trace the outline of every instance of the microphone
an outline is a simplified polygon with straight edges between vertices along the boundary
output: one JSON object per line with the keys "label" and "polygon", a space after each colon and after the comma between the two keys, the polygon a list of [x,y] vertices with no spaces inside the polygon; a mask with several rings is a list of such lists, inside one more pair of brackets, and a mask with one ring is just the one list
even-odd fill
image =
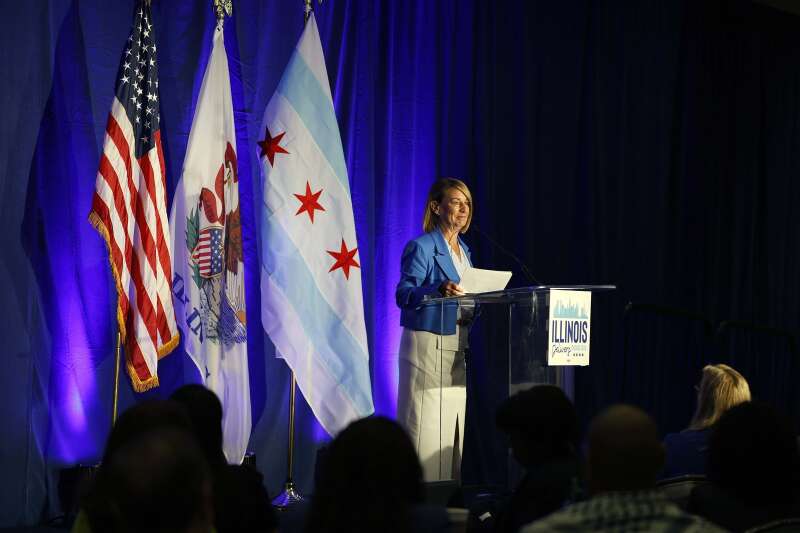
{"label": "microphone", "polygon": [[535,285],[542,285],[542,283],[538,281],[524,262],[519,259],[515,254],[501,245],[501,244],[491,237],[476,224],[474,222],[469,226],[476,231],[498,250],[512,259],[519,267],[521,271],[529,281]]}

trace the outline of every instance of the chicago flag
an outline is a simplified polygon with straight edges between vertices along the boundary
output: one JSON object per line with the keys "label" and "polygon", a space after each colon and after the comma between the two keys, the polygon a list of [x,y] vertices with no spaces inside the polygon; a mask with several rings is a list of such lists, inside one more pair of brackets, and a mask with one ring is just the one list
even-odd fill
{"label": "chicago flag", "polygon": [[262,324],[277,349],[295,374],[298,385],[319,421],[328,433],[334,435],[352,421],[374,412],[369,373],[369,358],[362,299],[361,270],[348,177],[317,26],[312,13],[277,88],[266,109],[262,123],[263,140],[258,143],[265,191],[261,208],[261,284]]}
{"label": "chicago flag", "polygon": [[251,429],[247,350],[243,252],[241,233],[238,174],[232,100],[222,21],[218,21],[214,34],[212,51],[203,79],[191,129],[181,178],[176,188],[170,219],[175,274],[173,284],[177,319],[184,332],[185,349],[199,369],[205,385],[217,394],[223,406],[223,448],[229,463],[242,463]]}

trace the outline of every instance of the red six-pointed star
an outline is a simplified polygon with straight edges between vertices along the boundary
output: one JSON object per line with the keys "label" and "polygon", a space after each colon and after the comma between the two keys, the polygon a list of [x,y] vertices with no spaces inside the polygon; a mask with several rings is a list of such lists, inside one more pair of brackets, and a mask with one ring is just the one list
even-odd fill
{"label": "red six-pointed star", "polygon": [[282,132],[273,138],[270,133],[268,127],[265,132],[265,139],[257,143],[261,148],[261,155],[262,157],[266,155],[271,166],[274,166],[274,157],[276,153],[280,153],[289,154],[289,152],[279,145],[279,144],[286,132]]}
{"label": "red six-pointed star", "polygon": [[299,215],[303,212],[307,212],[312,224],[314,221],[314,214],[315,210],[326,211],[318,202],[319,197],[323,191],[323,188],[312,194],[309,182],[307,180],[305,195],[295,194],[293,195],[302,203],[295,215]]}
{"label": "red six-pointed star", "polygon": [[327,250],[327,252],[337,260],[330,269],[329,273],[341,267],[346,278],[349,280],[349,275],[350,267],[360,267],[359,263],[354,260],[354,257],[357,252],[357,247],[350,250],[347,249],[344,239],[342,239],[341,245],[341,249],[339,252]]}

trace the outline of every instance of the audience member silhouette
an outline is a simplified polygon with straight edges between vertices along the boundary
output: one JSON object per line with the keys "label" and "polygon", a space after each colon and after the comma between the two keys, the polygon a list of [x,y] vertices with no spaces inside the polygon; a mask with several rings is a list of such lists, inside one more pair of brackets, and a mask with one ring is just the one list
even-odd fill
{"label": "audience member silhouette", "polygon": [[655,424],[645,412],[633,406],[619,405],[609,408],[597,416],[591,424],[588,437],[587,482],[592,498],[568,506],[524,528],[525,533],[552,531],[588,531],[593,532],[636,531],[715,532],[722,530],[699,518],[685,513],[654,490],[656,477],[663,465],[664,453]]}
{"label": "audience member silhouette", "polygon": [[[107,440],[101,465],[95,479],[84,500],[82,509],[73,528],[75,532],[92,531],[99,532],[134,531],[139,518],[128,516],[129,509],[115,500],[122,495],[108,485],[118,483],[117,478],[131,473],[137,459],[130,450],[148,450],[163,443],[153,463],[160,461],[176,469],[164,471],[165,478],[158,478],[158,472],[145,471],[139,481],[124,478],[119,483],[119,491],[134,491],[139,490],[133,483],[162,483],[166,486],[181,481],[169,476],[187,466],[176,462],[170,463],[169,451],[174,449],[173,443],[186,440],[171,434],[165,436],[160,433],[165,431],[180,432],[190,435],[191,423],[184,411],[177,403],[165,401],[146,401],[132,407],[121,414],[111,431]],[[158,517],[152,518],[146,529],[159,530],[160,524],[171,527],[175,525],[175,521],[201,519],[201,516],[187,517],[186,512],[177,511],[180,517],[165,517],[166,522],[161,522]],[[199,473],[207,472],[207,466],[200,453],[200,464],[197,468]],[[153,509],[141,509],[140,517],[149,516],[149,512],[161,509],[157,507]],[[145,439],[154,433],[162,436],[151,441]],[[150,488],[155,493],[166,487],[159,486]],[[147,504],[145,496],[140,494],[142,506]],[[184,502],[188,509],[197,502]],[[196,461],[190,452],[189,460]],[[202,483],[198,482],[197,490],[201,489]],[[149,457],[141,455],[146,462]],[[122,459],[114,460],[119,454]],[[191,436],[189,440],[196,447]],[[197,480],[191,476],[187,480]]]}
{"label": "audience member silhouette", "polygon": [[722,415],[711,434],[709,442],[708,467],[709,485],[696,487],[690,497],[689,510],[733,531],[740,531],[778,519],[800,516],[800,507],[798,497],[798,474],[800,463],[795,432],[790,421],[769,405],[761,402],[747,402],[734,407]]}
{"label": "audience member silhouette", "polygon": [[414,448],[407,434],[396,422],[383,417],[369,417],[352,423],[333,440],[322,464],[318,470],[318,479],[305,526],[305,531],[317,533],[365,532],[393,533],[397,532],[448,531],[450,526],[445,510],[422,505],[423,498],[422,469]]}
{"label": "audience member silhouette", "polygon": [[181,429],[188,432],[192,432],[192,423],[183,407],[174,401],[152,400],[147,400],[132,406],[120,414],[111,430],[107,439],[100,467],[109,461],[111,456],[121,447],[151,431],[167,428]]}
{"label": "audience member silhouette", "polygon": [[116,450],[102,466],[96,479],[96,490],[105,509],[100,516],[90,514],[91,531],[116,533],[130,533],[146,531],[161,533],[208,533],[212,531],[213,516],[211,479],[207,464],[192,435],[184,430],[169,428],[163,428],[148,432]]}
{"label": "audience member silhouette", "polygon": [[665,466],[660,476],[662,478],[671,478],[686,475],[706,475],[706,458],[708,447],[708,440],[712,427],[725,411],[736,405],[751,400],[749,384],[741,374],[726,364],[706,365],[702,371],[702,376],[697,389],[697,400],[696,409],[688,427],[683,431],[666,435],[664,442],[666,453]]}
{"label": "audience member silhouette", "polygon": [[277,519],[264,485],[262,475],[253,468],[240,465],[228,465],[223,452],[222,418],[223,414],[221,404],[215,393],[201,385],[191,384],[179,388],[172,394],[171,399],[183,407],[191,420],[194,435],[211,469],[213,484],[213,497],[215,516],[215,525],[217,533],[231,533],[243,531],[258,533],[275,531],[277,527]]}
{"label": "audience member silhouette", "polygon": [[223,415],[221,403],[215,393],[200,384],[188,384],[177,389],[171,394],[170,399],[180,405],[189,417],[195,437],[209,464],[212,469],[228,464],[223,451],[222,419]]}
{"label": "audience member silhouette", "polygon": [[579,439],[577,415],[573,404],[559,387],[551,385],[540,385],[511,396],[500,405],[496,414],[496,426],[508,435],[513,456],[525,468],[525,475],[496,517],[495,532],[516,532],[523,526],[562,507],[567,500],[577,500],[580,494],[578,445]]}

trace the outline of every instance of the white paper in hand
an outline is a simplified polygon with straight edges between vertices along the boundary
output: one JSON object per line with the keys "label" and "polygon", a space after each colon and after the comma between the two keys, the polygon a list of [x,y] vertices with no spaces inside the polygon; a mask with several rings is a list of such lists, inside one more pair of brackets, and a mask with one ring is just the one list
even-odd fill
{"label": "white paper in hand", "polygon": [[511,278],[512,272],[480,269],[468,267],[464,272],[459,284],[466,294],[471,294],[496,291],[504,289]]}

